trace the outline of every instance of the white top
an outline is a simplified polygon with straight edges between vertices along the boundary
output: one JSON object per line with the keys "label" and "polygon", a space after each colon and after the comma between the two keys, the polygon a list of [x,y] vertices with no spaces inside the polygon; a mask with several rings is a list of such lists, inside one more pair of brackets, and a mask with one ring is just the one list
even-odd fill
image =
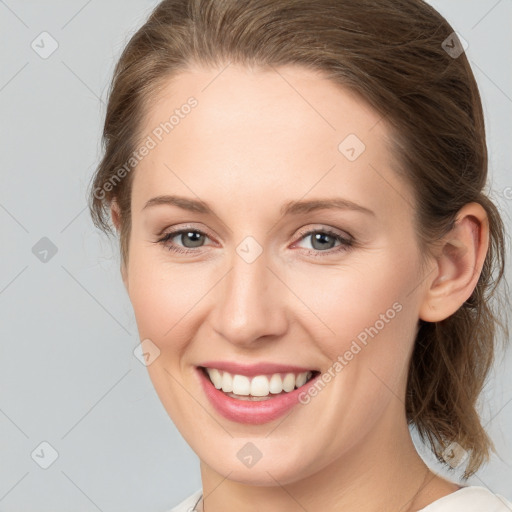
{"label": "white top", "polygon": [[[464,487],[432,503],[419,512],[512,512],[512,503],[502,496],[494,494],[484,487],[473,486]],[[194,512],[199,501],[202,495],[202,489],[199,489],[175,507],[167,512]]]}

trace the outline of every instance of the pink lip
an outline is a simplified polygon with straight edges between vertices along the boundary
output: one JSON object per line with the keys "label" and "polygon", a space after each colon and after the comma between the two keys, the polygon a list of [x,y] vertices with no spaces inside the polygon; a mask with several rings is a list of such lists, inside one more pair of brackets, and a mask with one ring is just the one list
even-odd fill
{"label": "pink lip", "polygon": [[[221,390],[216,389],[203,369],[197,366],[196,370],[200,380],[203,389],[206,395],[217,412],[229,420],[239,423],[246,424],[263,424],[276,419],[283,415],[292,408],[299,403],[299,396],[307,390],[316,380],[321,374],[319,373],[304,385],[290,392],[276,395],[269,399],[260,401],[253,401],[241,400],[228,396]],[[292,372],[296,371],[297,367],[274,366],[277,368]],[[258,372],[253,374],[265,374],[260,369],[268,370],[267,366],[256,365]],[[275,371],[273,365],[271,373],[280,373]],[[208,363],[212,367],[217,367],[219,366]],[[250,367],[250,371],[254,371],[255,367]],[[299,373],[306,370],[299,368]],[[234,368],[230,364],[229,368]],[[295,368],[295,370],[290,370],[290,368]],[[247,366],[243,367],[247,370]],[[240,371],[238,366],[237,371]]]}
{"label": "pink lip", "polygon": [[255,364],[244,364],[226,361],[208,361],[200,364],[200,366],[208,368],[214,368],[234,374],[244,375],[248,377],[253,377],[259,375],[265,375],[277,373],[301,373],[309,371],[315,371],[318,369],[307,368],[296,366],[284,365],[268,362],[263,362]]}

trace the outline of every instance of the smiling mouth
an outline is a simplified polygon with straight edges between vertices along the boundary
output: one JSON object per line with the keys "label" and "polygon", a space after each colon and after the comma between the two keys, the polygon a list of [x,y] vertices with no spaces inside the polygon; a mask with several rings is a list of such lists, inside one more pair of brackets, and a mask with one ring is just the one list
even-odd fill
{"label": "smiling mouth", "polygon": [[321,372],[313,370],[297,373],[292,372],[267,374],[258,375],[251,377],[244,375],[232,373],[213,368],[200,367],[201,371],[206,375],[215,388],[225,393],[227,396],[241,400],[255,401],[268,400],[276,396],[289,393],[305,385]]}

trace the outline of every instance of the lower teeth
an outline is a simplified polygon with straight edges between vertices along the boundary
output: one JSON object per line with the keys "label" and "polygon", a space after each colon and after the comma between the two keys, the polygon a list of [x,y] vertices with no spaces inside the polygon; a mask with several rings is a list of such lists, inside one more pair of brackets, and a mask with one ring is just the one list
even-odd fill
{"label": "lower teeth", "polygon": [[262,401],[271,399],[275,396],[278,396],[286,392],[282,392],[277,394],[273,394],[265,396],[242,395],[238,395],[231,392],[225,393],[227,392],[223,392],[228,396],[237,399],[241,400],[250,401]]}

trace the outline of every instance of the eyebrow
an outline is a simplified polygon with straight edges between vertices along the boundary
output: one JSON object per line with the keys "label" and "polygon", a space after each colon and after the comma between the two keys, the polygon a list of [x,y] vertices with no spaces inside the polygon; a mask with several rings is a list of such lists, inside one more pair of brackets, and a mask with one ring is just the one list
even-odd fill
{"label": "eyebrow", "polygon": [[[333,198],[306,200],[289,201],[282,206],[280,213],[282,216],[304,214],[323,209],[332,209],[351,210],[360,212],[375,216],[375,213],[371,210],[347,199],[335,197]],[[163,195],[152,198],[146,202],[142,210],[158,205],[172,205],[188,211],[204,214],[214,214],[213,210],[206,202],[181,196],[171,195]]]}

